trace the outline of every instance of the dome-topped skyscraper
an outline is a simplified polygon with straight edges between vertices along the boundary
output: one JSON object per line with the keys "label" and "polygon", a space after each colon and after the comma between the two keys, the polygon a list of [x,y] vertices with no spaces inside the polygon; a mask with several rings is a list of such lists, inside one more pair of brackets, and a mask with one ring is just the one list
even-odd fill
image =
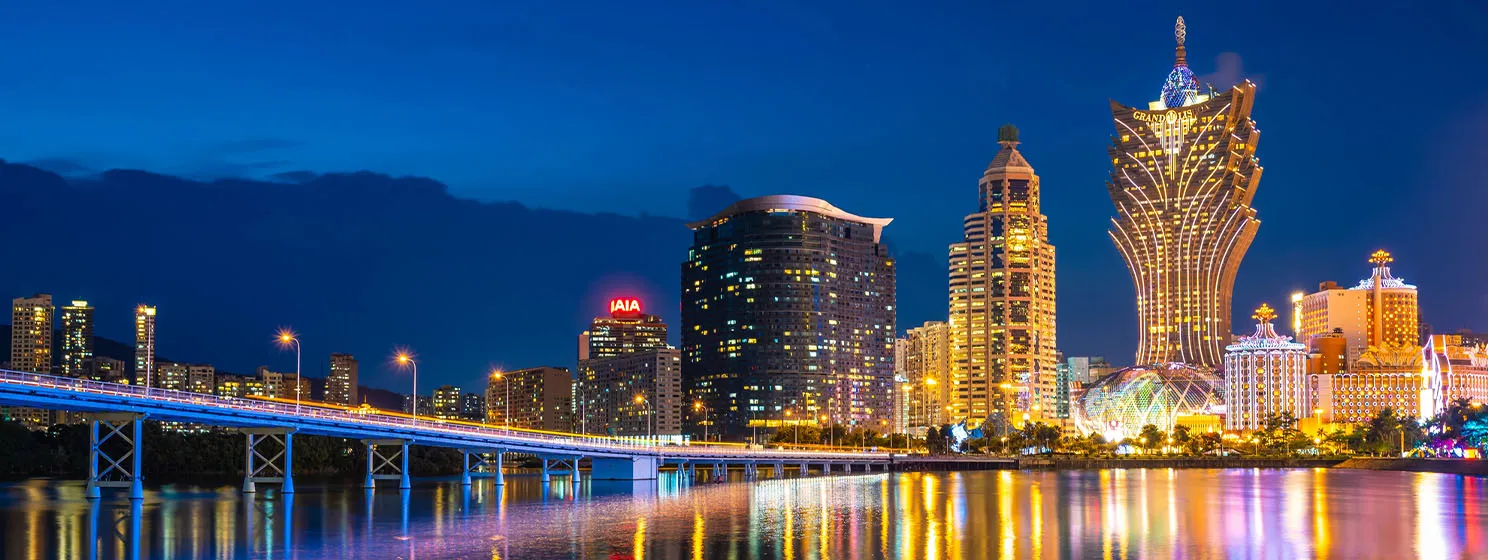
{"label": "dome-topped skyscraper", "polygon": [[1299,419],[1304,417],[1307,347],[1277,333],[1272,324],[1276,316],[1274,309],[1263,303],[1253,316],[1257,321],[1254,333],[1226,347],[1225,376],[1226,430],[1253,430],[1262,426],[1269,415],[1289,412]]}
{"label": "dome-topped skyscraper", "polygon": [[1109,152],[1113,167],[1107,188],[1117,211],[1109,234],[1125,260],[1136,289],[1139,341],[1136,364],[1182,362],[1204,367],[1218,367],[1231,331],[1231,293],[1239,265],[1260,224],[1251,205],[1262,170],[1254,153],[1259,134],[1250,116],[1256,86],[1248,80],[1221,93],[1202,93],[1185,61],[1186,28],[1179,18],[1177,60],[1160,98],[1141,110],[1110,101],[1116,131]]}

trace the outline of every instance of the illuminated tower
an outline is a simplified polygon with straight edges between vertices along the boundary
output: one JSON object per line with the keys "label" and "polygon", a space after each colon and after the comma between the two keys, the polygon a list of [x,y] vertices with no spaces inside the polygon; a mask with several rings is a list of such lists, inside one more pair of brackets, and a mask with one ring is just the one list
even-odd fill
{"label": "illuminated tower", "polygon": [[86,301],[73,300],[71,306],[63,306],[62,319],[63,341],[61,365],[62,375],[68,377],[85,377],[85,364],[93,358],[94,348],[93,323],[94,309]]}
{"label": "illuminated tower", "polygon": [[1110,102],[1116,133],[1109,151],[1113,168],[1107,187],[1117,211],[1109,234],[1126,262],[1135,285],[1139,333],[1137,363],[1183,362],[1206,367],[1218,366],[1222,359],[1222,347],[1230,338],[1231,293],[1239,265],[1260,224],[1251,205],[1262,170],[1254,153],[1259,134],[1250,118],[1256,85],[1248,81],[1221,92],[1201,92],[1185,58],[1185,26],[1178,18],[1176,63],[1162,90],[1161,99],[1150,103],[1146,111]]}
{"label": "illuminated tower", "polygon": [[1291,337],[1277,334],[1271,322],[1276,316],[1275,310],[1263,303],[1252,316],[1258,321],[1253,335],[1243,337],[1236,343],[1226,347],[1225,366],[1225,401],[1227,406],[1225,428],[1231,430],[1253,430],[1262,426],[1269,415],[1290,412],[1296,418],[1303,418],[1306,392],[1305,370],[1308,357],[1306,345],[1291,341]]}
{"label": "illuminated tower", "polygon": [[135,384],[148,386],[153,383],[158,383],[154,378],[156,307],[141,304],[137,307],[135,318],[136,335],[135,356]]}
{"label": "illuminated tower", "polygon": [[1318,348],[1318,338],[1336,333],[1346,341],[1346,361],[1351,366],[1370,348],[1413,348],[1418,346],[1419,309],[1417,288],[1392,275],[1389,264],[1393,262],[1392,254],[1378,249],[1368,259],[1374,266],[1371,276],[1360,281],[1351,288],[1345,288],[1334,282],[1321,283],[1318,291],[1299,298],[1299,340]]}
{"label": "illuminated tower", "polygon": [[52,373],[53,316],[55,312],[50,294],[37,294],[28,298],[17,298],[13,300],[10,368],[17,371],[48,374]]}
{"label": "illuminated tower", "polygon": [[979,182],[979,211],[963,218],[964,241],[950,245],[949,322],[951,335],[952,369],[949,391],[950,422],[968,419],[973,427],[982,420],[999,413],[1009,420],[1016,411],[1028,411],[1041,404],[1038,396],[1052,396],[1056,374],[1055,271],[1055,249],[1048,241],[1048,219],[1040,213],[1040,179],[1018,149],[1018,129],[1008,124],[999,130],[1000,149]]}

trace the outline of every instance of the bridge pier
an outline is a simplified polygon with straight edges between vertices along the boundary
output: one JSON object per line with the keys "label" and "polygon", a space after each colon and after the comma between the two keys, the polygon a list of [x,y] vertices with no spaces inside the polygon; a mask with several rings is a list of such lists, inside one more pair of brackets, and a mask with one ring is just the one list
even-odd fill
{"label": "bridge pier", "polygon": [[773,472],[772,474],[774,478],[784,478],[785,464],[782,462],[777,462],[772,466]]}
{"label": "bridge pier", "polygon": [[[141,467],[142,455],[142,421],[146,415],[133,413],[91,414],[90,421],[90,467],[85,496],[89,499],[97,499],[101,497],[100,487],[126,487],[130,489],[130,500],[143,500]],[[116,458],[103,449],[103,444],[111,439],[118,439],[129,447],[125,452]],[[108,463],[104,470],[99,470],[99,457]],[[100,425],[106,429],[101,438],[99,430]],[[126,426],[131,428],[131,434],[124,433]]]}
{"label": "bridge pier", "polygon": [[696,463],[689,461],[686,465],[688,476],[689,482],[696,482]]}
{"label": "bridge pier", "polygon": [[549,460],[546,456],[541,458],[542,463],[541,472],[541,480],[544,484],[550,482],[551,478],[549,467]]}
{"label": "bridge pier", "polygon": [[798,476],[803,477],[809,475],[809,464],[804,462],[798,465]]}
{"label": "bridge pier", "polygon": [[[295,429],[279,428],[246,428],[238,430],[246,436],[246,455],[245,474],[242,493],[255,493],[257,482],[281,483],[281,493],[290,494],[294,493],[292,469],[293,450],[292,437]],[[271,457],[258,446],[265,441],[274,442],[278,447],[277,453]],[[282,458],[282,467],[275,463]],[[262,460],[261,464],[254,459]]]}
{"label": "bridge pier", "polygon": [[591,466],[590,476],[592,480],[627,480],[631,481],[650,480],[657,480],[662,458],[652,455],[638,455],[627,457],[600,457],[590,456]]}
{"label": "bridge pier", "polygon": [[[408,451],[409,441],[398,439],[362,440],[366,447],[367,467],[364,488],[370,489],[375,488],[375,480],[399,480],[399,489],[411,489],[408,466]],[[379,447],[397,446],[397,450],[391,455],[386,455],[381,452]],[[394,462],[402,459],[398,464]]]}
{"label": "bridge pier", "polygon": [[[504,481],[501,471],[503,450],[488,451],[461,449],[463,467],[461,480],[462,486],[471,486],[472,478],[489,474],[494,478],[496,485],[503,485]],[[494,461],[488,457],[488,455],[494,456]],[[470,460],[474,456],[474,463]]]}

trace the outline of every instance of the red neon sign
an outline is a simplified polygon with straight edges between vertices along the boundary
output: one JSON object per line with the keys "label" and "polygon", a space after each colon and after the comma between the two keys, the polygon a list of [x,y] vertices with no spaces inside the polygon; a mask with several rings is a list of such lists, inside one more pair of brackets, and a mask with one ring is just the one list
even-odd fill
{"label": "red neon sign", "polygon": [[642,308],[638,299],[634,298],[617,298],[610,301],[610,313],[615,316],[626,315],[637,315],[641,314]]}

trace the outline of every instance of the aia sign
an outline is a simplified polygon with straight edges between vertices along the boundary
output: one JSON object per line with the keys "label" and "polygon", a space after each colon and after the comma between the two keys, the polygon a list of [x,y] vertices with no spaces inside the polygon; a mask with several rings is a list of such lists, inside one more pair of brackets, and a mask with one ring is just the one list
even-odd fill
{"label": "aia sign", "polygon": [[617,298],[610,301],[610,313],[614,316],[637,315],[641,314],[642,309],[639,300],[635,298]]}

